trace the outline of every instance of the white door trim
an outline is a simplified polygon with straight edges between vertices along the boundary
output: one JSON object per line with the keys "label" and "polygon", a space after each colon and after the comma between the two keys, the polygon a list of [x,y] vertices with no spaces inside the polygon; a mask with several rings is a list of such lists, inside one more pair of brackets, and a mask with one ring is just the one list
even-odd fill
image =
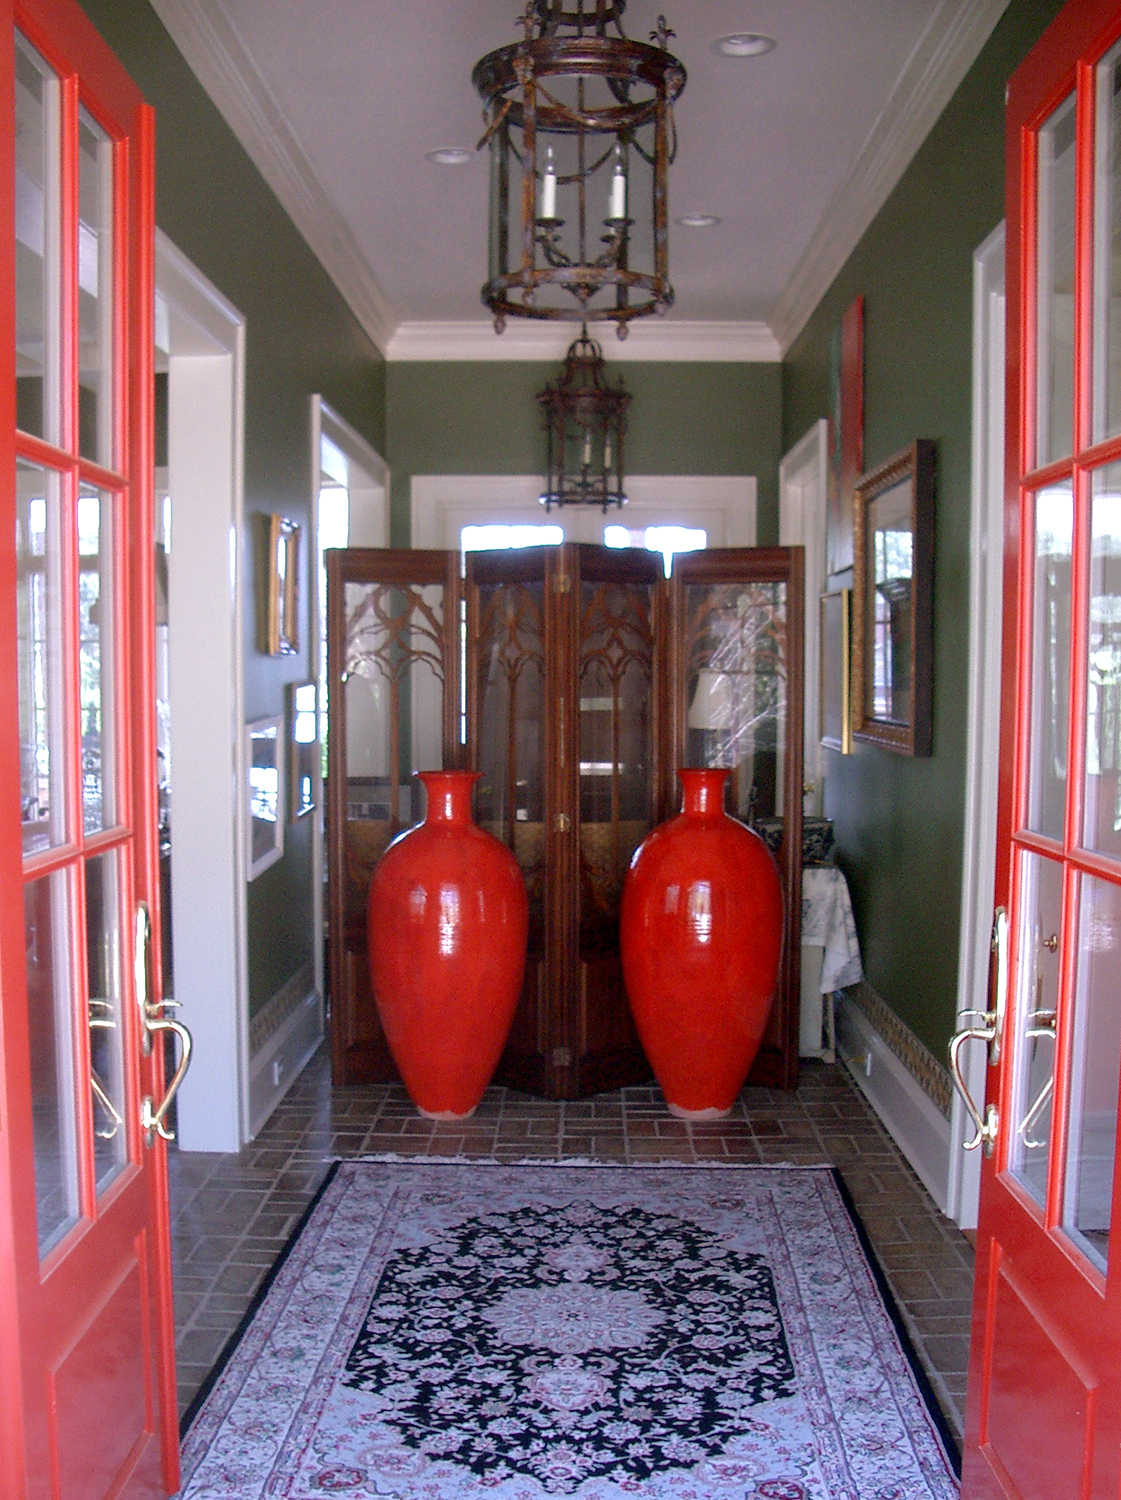
{"label": "white door trim", "polygon": [[557,521],[571,540],[596,540],[604,522],[616,521],[633,529],[685,520],[706,528],[711,546],[755,546],[758,484],[753,476],[627,476],[628,505],[620,512],[613,509],[606,518],[594,507],[555,509],[547,516],[540,503],[541,475],[413,475],[411,483],[411,545],[418,548],[458,548],[461,526],[485,521],[515,523]]}
{"label": "white door trim", "polygon": [[[1005,356],[1005,228],[1003,222],[973,253],[973,427],[971,492],[968,716],[957,1009],[959,1018],[963,1010],[986,1009],[995,869],[1000,717],[1004,506]],[[965,1109],[955,1090],[952,1108],[947,1212],[963,1229],[976,1227],[980,1183],[980,1152],[964,1153],[960,1144],[971,1131]],[[986,1076],[986,1048],[976,1045],[964,1049],[964,1075],[978,1106],[984,1098]]]}
{"label": "white door trim", "polygon": [[814,791],[805,798],[806,811],[817,815],[822,807],[822,759],[820,743],[820,596],[825,587],[825,543],[828,458],[828,422],[820,418],[781,460],[779,471],[779,544],[805,547],[804,697],[804,770],[807,782],[812,781]]}
{"label": "white door trim", "polygon": [[243,708],[244,404],[244,318],[158,229],[156,233],[157,340],[169,355],[169,475],[172,499],[172,543],[169,558],[169,688],[171,731],[172,936],[174,945],[174,991],[195,1041],[195,1057],[178,1099],[178,1134],[184,1150],[235,1151],[248,1137],[248,964],[245,868]]}
{"label": "white door trim", "polygon": [[[321,484],[321,443],[324,436],[340,450],[347,460],[347,487],[351,497],[351,545],[387,547],[389,535],[389,467],[367,441],[318,394],[313,394],[309,402],[311,473],[309,545],[308,638],[311,643],[310,675],[318,679],[319,659],[320,578],[318,565],[319,495]],[[320,765],[316,764],[316,812],[312,815],[312,898],[313,964],[315,991],[321,1002],[325,992],[324,957],[324,834],[325,798]],[[360,495],[359,514],[355,514],[352,470],[356,469],[367,483],[355,487]]]}

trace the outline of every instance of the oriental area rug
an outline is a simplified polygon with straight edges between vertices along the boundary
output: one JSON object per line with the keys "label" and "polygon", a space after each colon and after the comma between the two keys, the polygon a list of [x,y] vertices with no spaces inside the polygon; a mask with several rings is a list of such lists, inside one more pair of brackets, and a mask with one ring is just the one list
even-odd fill
{"label": "oriental area rug", "polygon": [[194,1417],[183,1443],[183,1500],[321,1500],[325,1496],[411,1500],[873,1500],[951,1500],[958,1493],[944,1438],[886,1305],[839,1180],[829,1168],[654,1166],[359,1160],[338,1164]]}

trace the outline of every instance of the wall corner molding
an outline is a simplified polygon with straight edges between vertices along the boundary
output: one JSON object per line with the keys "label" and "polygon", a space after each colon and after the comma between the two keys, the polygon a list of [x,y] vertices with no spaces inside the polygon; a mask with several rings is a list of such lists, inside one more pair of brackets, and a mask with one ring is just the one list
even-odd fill
{"label": "wall corner molding", "polygon": [[386,352],[398,321],[344,217],[324,191],[311,164],[218,0],[152,0],[153,7],[180,52],[346,301],[357,320],[382,353]]}
{"label": "wall corner molding", "polygon": [[798,336],[904,173],[979,54],[1008,5],[1009,0],[942,0],[923,32],[847,178],[833,198],[771,314],[771,329],[784,354]]}
{"label": "wall corner molding", "polygon": [[[510,318],[502,335],[496,335],[491,320],[401,322],[386,350],[389,362],[442,361],[560,361],[579,332],[579,324]],[[610,329],[590,328],[611,364],[618,361],[778,363],[782,352],[769,326],[761,321],[696,321],[652,318],[632,321],[626,341],[617,340]]]}

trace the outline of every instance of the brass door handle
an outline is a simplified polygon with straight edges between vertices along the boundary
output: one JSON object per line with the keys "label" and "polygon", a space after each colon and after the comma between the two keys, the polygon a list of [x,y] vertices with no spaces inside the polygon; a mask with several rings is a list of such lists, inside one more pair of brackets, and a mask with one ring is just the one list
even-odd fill
{"label": "brass door handle", "polygon": [[174,1141],[175,1135],[164,1127],[163,1121],[181,1086],[190,1064],[193,1042],[190,1032],[181,1022],[168,1018],[156,1018],[147,1022],[150,1032],[164,1031],[171,1032],[178,1036],[181,1044],[181,1056],[164,1098],[157,1108],[149,1095],[144,1097],[141,1108],[141,1124],[146,1133],[146,1142],[150,1145],[156,1133],[166,1141]]}
{"label": "brass door handle", "polygon": [[992,1009],[985,1011],[964,1011],[959,1018],[968,1023],[955,1033],[949,1044],[949,1059],[951,1075],[975,1129],[974,1139],[963,1143],[963,1148],[970,1151],[982,1147],[986,1156],[991,1156],[999,1127],[999,1113],[991,1103],[987,1106],[983,1116],[970,1094],[961,1067],[960,1052],[967,1041],[978,1040],[987,1043],[989,1065],[995,1065],[1000,1059],[1004,1015],[1006,1007],[1009,970],[1008,957],[1008,922],[1006,909],[1002,906],[994,914],[991,947],[996,963],[995,990]]}
{"label": "brass door handle", "polygon": [[[164,1003],[150,1001],[148,986],[148,958],[151,930],[150,918],[146,903],[142,901],[137,906],[135,929],[134,969],[137,1001],[140,1010],[144,1054],[151,1055],[154,1036],[159,1032],[171,1032],[179,1038],[181,1049],[179,1062],[162,1102],[157,1106],[151,1096],[145,1096],[141,1103],[141,1123],[147,1145],[152,1145],[156,1135],[168,1142],[175,1139],[175,1134],[165,1128],[164,1121],[185,1077],[190,1064],[193,1042],[190,1032],[181,1022],[163,1015]],[[165,1002],[170,1007],[176,1002]]]}
{"label": "brass door handle", "polygon": [[963,1143],[963,1150],[970,1151],[982,1146],[986,1156],[991,1155],[999,1126],[998,1112],[992,1104],[988,1105],[983,1118],[972,1098],[961,1070],[959,1053],[962,1047],[968,1040],[982,1040],[991,1044],[993,1037],[993,1029],[983,1026],[963,1028],[953,1036],[949,1045],[949,1060],[952,1077],[976,1131],[974,1138]]}

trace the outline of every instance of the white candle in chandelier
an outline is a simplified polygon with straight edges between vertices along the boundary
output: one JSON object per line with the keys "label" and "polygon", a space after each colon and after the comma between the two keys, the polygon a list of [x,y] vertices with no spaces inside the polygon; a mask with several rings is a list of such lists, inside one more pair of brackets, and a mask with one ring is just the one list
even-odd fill
{"label": "white candle in chandelier", "polygon": [[604,469],[605,473],[610,471],[612,459],[612,453],[610,437],[605,437],[604,448]]}
{"label": "white candle in chandelier", "polygon": [[627,214],[627,181],[624,168],[621,146],[617,143],[614,149],[614,163],[610,189],[608,219],[625,219]]}
{"label": "white candle in chandelier", "polygon": [[556,218],[556,204],[557,180],[553,147],[547,149],[544,175],[542,179],[538,212],[538,217],[544,219]]}
{"label": "white candle in chandelier", "polygon": [[591,444],[591,436],[590,431],[586,429],[584,434],[583,457],[582,462],[585,469],[590,468],[592,455]]}

